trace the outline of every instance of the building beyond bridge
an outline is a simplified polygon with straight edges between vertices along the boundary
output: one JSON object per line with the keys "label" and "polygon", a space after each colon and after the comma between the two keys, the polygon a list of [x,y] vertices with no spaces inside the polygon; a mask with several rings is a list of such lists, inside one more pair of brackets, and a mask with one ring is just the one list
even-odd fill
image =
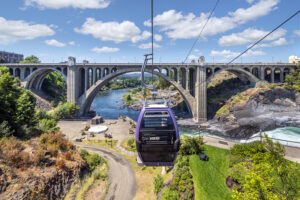
{"label": "building beyond bridge", "polygon": [[[207,86],[213,77],[223,71],[228,71],[234,74],[240,79],[250,84],[255,85],[259,82],[280,83],[284,82],[286,74],[296,69],[296,64],[282,63],[235,63],[231,64],[219,63],[202,63],[191,63],[187,64],[175,63],[166,63],[154,64],[154,74],[165,79],[173,85],[180,93],[184,99],[191,114],[196,122],[207,121]],[[104,63],[76,63],[75,58],[70,57],[68,63],[50,63],[28,64],[2,64],[9,67],[11,75],[19,77],[23,86],[28,89],[33,89],[40,90],[45,77],[51,72],[55,71],[63,75],[67,83],[67,96],[68,102],[75,103],[80,107],[78,115],[83,116],[87,114],[94,99],[98,91],[112,79],[123,74],[131,72],[140,72],[142,63],[112,63],[108,64]],[[146,72],[152,72],[151,68],[147,67]]]}
{"label": "building beyond bridge", "polygon": [[7,63],[19,63],[19,62],[24,60],[24,56],[21,54],[12,53],[3,51],[0,51],[0,57],[2,57],[5,61]]}

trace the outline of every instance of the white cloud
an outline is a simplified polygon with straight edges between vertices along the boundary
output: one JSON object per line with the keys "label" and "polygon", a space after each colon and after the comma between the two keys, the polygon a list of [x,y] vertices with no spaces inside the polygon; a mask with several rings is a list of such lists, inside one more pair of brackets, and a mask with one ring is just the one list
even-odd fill
{"label": "white cloud", "polygon": [[131,40],[134,44],[135,43],[139,41],[148,39],[151,35],[151,33],[147,31],[143,31],[142,35],[138,35],[133,37]]}
{"label": "white cloud", "polygon": [[123,21],[122,23],[114,22],[107,22],[97,21],[93,18],[87,18],[85,22],[82,26],[81,28],[75,28],[74,30],[75,32],[87,35],[91,35],[95,38],[102,39],[100,40],[107,41],[113,41],[117,43],[128,41],[135,43],[139,41],[144,40],[150,37],[151,35],[152,34],[147,31],[143,31],[142,35],[140,30],[133,22],[129,21]]}
{"label": "white cloud", "polygon": [[270,47],[283,46],[288,44],[288,43],[285,38],[280,38],[277,40],[272,41],[274,42],[269,43],[265,43],[259,44],[253,47],[254,48],[258,48],[262,47],[260,48],[266,47]]}
{"label": "white cloud", "polygon": [[[152,48],[152,43],[144,43],[146,44],[142,44],[138,46],[140,49],[147,49]],[[154,48],[161,48],[161,46],[155,43],[153,44]]]}
{"label": "white cloud", "polygon": [[75,44],[75,42],[74,41],[70,41],[69,44],[70,45],[74,46]]}
{"label": "white cloud", "polygon": [[[255,42],[260,39],[268,33],[269,31],[260,30],[251,28],[247,28],[249,29],[246,29],[242,32],[238,33],[234,33],[230,35],[226,35],[221,37],[218,42],[220,46],[230,46],[241,45],[253,42]],[[284,29],[281,28],[279,29],[270,35],[266,38],[265,37],[265,41],[269,41],[277,39],[285,35],[287,31]]]}
{"label": "white cloud", "polygon": [[8,44],[16,42],[22,40],[32,40],[39,37],[51,36],[55,34],[54,30],[50,28],[50,26],[43,24],[35,24],[31,23],[21,20],[6,20],[5,18],[1,17],[0,18],[0,44]]}
{"label": "white cloud", "polygon": [[299,38],[300,36],[300,30],[295,30],[294,32]]}
{"label": "white cloud", "polygon": [[197,61],[199,57],[195,55],[190,55],[188,58],[190,61],[193,60]]}
{"label": "white cloud", "polygon": [[[227,59],[233,58],[239,55],[241,53],[237,52],[233,52],[229,50],[218,51],[212,50],[210,54],[210,56],[221,57],[223,57]],[[262,51],[255,51],[249,50],[247,53],[242,56],[243,57],[260,56],[264,55],[266,54]]]}
{"label": "white cloud", "polygon": [[35,6],[41,9],[53,9],[70,8],[68,7],[83,9],[100,9],[108,7],[111,1],[112,0],[26,0],[25,2],[25,6]]}
{"label": "white cloud", "polygon": [[90,50],[97,53],[110,53],[117,52],[121,49],[118,48],[104,47],[101,48],[95,47],[92,49]]}
{"label": "white cloud", "polygon": [[156,34],[154,36],[155,41],[159,42],[162,41],[162,37],[163,39],[162,35]]}
{"label": "white cloud", "polygon": [[[168,37],[174,39],[185,39],[194,38],[198,36],[202,28],[206,22],[208,17],[209,17],[209,13],[201,13],[199,17],[195,16],[192,12],[184,16],[181,12],[178,12],[174,10],[170,10],[158,15],[154,17],[154,25],[158,26],[160,27],[160,31],[165,32]],[[229,12],[226,16],[220,17],[212,17],[204,30],[202,34],[203,37],[206,36],[214,35],[225,32],[247,22],[269,14],[272,10],[276,9],[276,6],[279,2],[279,0],[259,0],[258,2],[250,6],[248,9],[240,8],[233,12]],[[150,20],[144,22],[144,26],[150,26]]]}
{"label": "white cloud", "polygon": [[52,39],[50,40],[45,40],[45,43],[50,46],[61,47],[65,47],[66,45],[66,44],[56,41],[58,40]]}
{"label": "white cloud", "polygon": [[250,4],[251,4],[256,0],[245,0]]}

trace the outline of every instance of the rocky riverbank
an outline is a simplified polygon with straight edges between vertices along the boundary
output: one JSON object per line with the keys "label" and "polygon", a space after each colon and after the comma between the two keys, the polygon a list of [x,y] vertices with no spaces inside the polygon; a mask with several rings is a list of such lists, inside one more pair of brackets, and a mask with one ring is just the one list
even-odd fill
{"label": "rocky riverbank", "polygon": [[208,122],[209,126],[206,131],[218,135],[238,139],[247,138],[253,135],[254,133],[266,131],[276,129],[274,128],[289,126],[300,127],[300,92],[291,91],[281,88],[272,89],[266,88],[251,88],[229,99],[223,107],[219,109],[214,118]]}

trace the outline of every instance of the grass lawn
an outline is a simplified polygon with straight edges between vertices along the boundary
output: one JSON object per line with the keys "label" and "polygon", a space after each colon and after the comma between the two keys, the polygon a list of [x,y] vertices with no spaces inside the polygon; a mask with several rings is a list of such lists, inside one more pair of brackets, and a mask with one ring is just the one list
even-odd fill
{"label": "grass lawn", "polygon": [[193,178],[195,190],[195,200],[224,200],[231,199],[232,192],[227,187],[225,183],[229,166],[228,156],[230,151],[205,145],[205,152],[209,157],[209,161],[207,162],[199,160],[198,156],[194,155],[190,157],[190,167]]}

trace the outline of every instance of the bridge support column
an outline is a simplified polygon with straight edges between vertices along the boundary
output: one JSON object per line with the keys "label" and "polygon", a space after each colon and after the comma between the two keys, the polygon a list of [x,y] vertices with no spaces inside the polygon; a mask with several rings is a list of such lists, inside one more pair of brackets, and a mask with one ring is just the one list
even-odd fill
{"label": "bridge support column", "polygon": [[179,71],[177,68],[176,73],[177,74],[173,76],[176,76],[176,81],[179,85],[179,72],[180,68]]}
{"label": "bridge support column", "polygon": [[22,68],[20,70],[20,79],[22,82],[25,78],[25,70],[26,69]]}
{"label": "bridge support column", "polygon": [[274,74],[275,72],[274,68],[271,68],[271,83],[274,83]]}
{"label": "bridge support column", "polygon": [[261,67],[260,70],[260,77],[261,81],[264,81],[265,79],[265,71],[264,67]]}
{"label": "bridge support column", "polygon": [[75,58],[71,57],[69,57],[67,72],[68,75],[67,80],[67,101],[70,103],[78,103],[77,100],[77,99],[79,95],[79,85],[80,83],[78,82],[79,74],[78,70],[76,66],[76,62]]}
{"label": "bridge support column", "polygon": [[89,88],[89,69],[88,68],[84,68],[85,72],[85,88],[84,86],[85,90],[86,92]]}
{"label": "bridge support column", "polygon": [[185,75],[185,80],[186,84],[185,82],[186,88],[185,88],[190,94],[190,84],[189,80],[190,82],[189,77],[189,70],[187,67]]}
{"label": "bridge support column", "polygon": [[284,74],[283,69],[280,69],[280,82],[283,83],[284,81]]}
{"label": "bridge support column", "polygon": [[204,67],[200,66],[198,66],[196,70],[196,75],[195,94],[195,100],[196,102],[194,110],[194,119],[196,122],[200,122],[207,121],[207,96],[206,77],[206,70]]}
{"label": "bridge support column", "polygon": [[94,68],[96,67],[92,68],[93,74],[93,83],[94,85],[97,81],[96,80],[96,68]]}

